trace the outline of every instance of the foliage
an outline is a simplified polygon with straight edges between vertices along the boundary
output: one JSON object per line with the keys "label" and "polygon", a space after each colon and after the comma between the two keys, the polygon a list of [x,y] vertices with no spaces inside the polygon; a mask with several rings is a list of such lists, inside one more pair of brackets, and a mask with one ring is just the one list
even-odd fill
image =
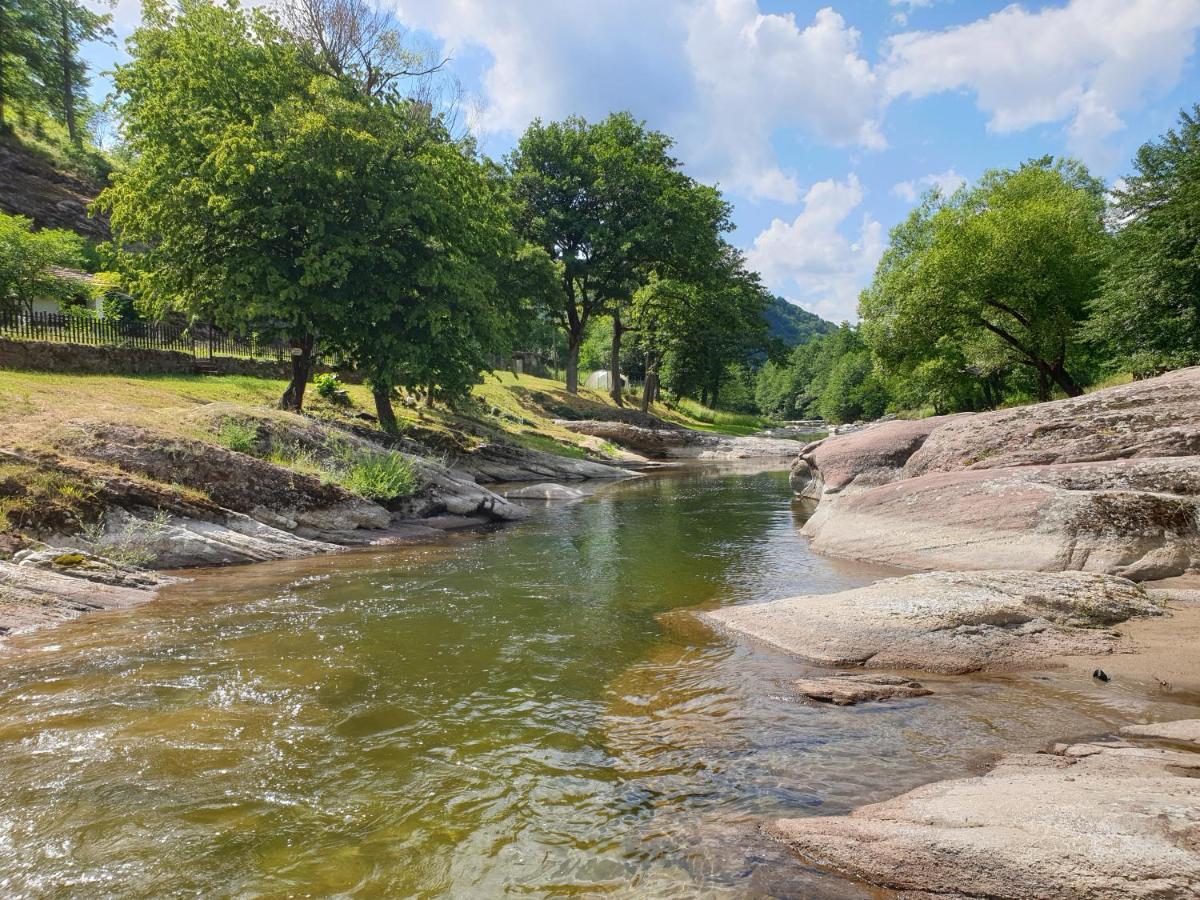
{"label": "foliage", "polygon": [[375,500],[392,500],[412,495],[419,488],[419,480],[413,464],[407,457],[395,452],[364,452],[352,456],[337,480],[345,488],[365,498]]}
{"label": "foliage", "polygon": [[56,229],[33,231],[31,219],[0,213],[0,308],[13,311],[32,312],[34,301],[40,299],[65,302],[85,290],[77,280],[55,272],[51,267],[81,267],[83,255],[83,239],[72,232]]}
{"label": "foliage", "polygon": [[1093,317],[1086,328],[1091,339],[1100,348],[1140,375],[1200,362],[1200,105],[1180,113],[1179,126],[1140,148],[1134,160],[1134,171],[1113,193],[1112,219],[1120,226],[1101,292],[1092,305]]}
{"label": "foliage", "polygon": [[250,455],[259,455],[259,429],[253,422],[244,421],[226,417],[220,424],[217,434],[218,441],[227,448],[233,451]]}
{"label": "foliage", "polygon": [[327,372],[315,375],[313,380],[314,386],[319,396],[330,402],[337,402],[342,394],[342,384],[337,374]]}
{"label": "foliage", "polygon": [[816,337],[833,331],[836,326],[815,314],[778,296],[773,296],[764,312],[768,330],[768,337],[789,350]]}
{"label": "foliage", "polygon": [[1081,392],[1078,379],[1067,368],[1079,359],[1079,326],[1099,283],[1103,253],[1109,239],[1103,223],[1103,186],[1078,163],[1047,158],[1028,162],[1017,169],[988,171],[976,187],[961,190],[949,199],[932,194],[893,233],[874,280],[859,302],[864,338],[891,375],[904,375],[948,349],[962,356],[964,378],[975,378],[1025,367],[1034,374],[1039,394],[1047,400],[1053,384],[1071,396]]}

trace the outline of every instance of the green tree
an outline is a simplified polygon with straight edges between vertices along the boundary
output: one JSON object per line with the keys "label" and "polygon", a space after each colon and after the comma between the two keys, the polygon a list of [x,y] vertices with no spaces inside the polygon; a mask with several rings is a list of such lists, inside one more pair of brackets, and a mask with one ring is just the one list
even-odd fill
{"label": "green tree", "polygon": [[32,313],[35,299],[54,300],[62,302],[79,293],[79,283],[54,271],[53,267],[81,268],[83,264],[84,242],[80,236],[69,231],[54,229],[32,230],[32,221],[28,218],[0,213],[0,309],[10,312]]}
{"label": "green tree", "polygon": [[52,56],[50,52],[54,31],[52,10],[47,0],[0,0],[0,132],[6,132],[10,126],[7,119],[8,111],[14,101],[35,101],[42,91],[40,77],[48,69]]}
{"label": "green tree", "polygon": [[873,284],[862,296],[859,310],[871,346],[896,348],[913,362],[926,359],[944,337],[961,347],[969,361],[1001,358],[1030,368],[1036,374],[1039,395],[1046,400],[1053,384],[1072,397],[1082,393],[1078,380],[1067,367],[1079,344],[1079,327],[1098,288],[1104,251],[1109,239],[1103,224],[1103,185],[1076,162],[1044,159],[1028,162],[1017,169],[990,171],[973,189],[959,191],[949,200],[932,197],[892,234],[893,245],[882,259]]}
{"label": "green tree", "polygon": [[78,121],[81,117],[86,122],[88,117],[78,115],[81,103],[86,104],[85,92],[90,82],[89,66],[80,53],[82,45],[87,42],[113,38],[110,15],[96,13],[79,0],[45,0],[53,18],[54,36],[52,42],[53,50],[48,56],[54,70],[46,75],[46,90],[51,98],[51,104],[66,126],[71,142],[82,143],[82,131]]}
{"label": "green tree", "polygon": [[1105,274],[1102,292],[1094,302],[1088,332],[1091,339],[1127,364],[1150,372],[1200,362],[1200,105],[1180,113],[1179,126],[1140,148],[1134,160],[1134,171],[1114,193],[1113,219],[1120,225],[1111,262]]}
{"label": "green tree", "polygon": [[[283,160],[266,141],[282,127],[276,110],[306,94],[309,78],[292,43],[267,14],[196,0],[175,11],[162,0],[151,0],[143,6],[143,23],[130,40],[130,62],[117,67],[114,80],[131,160],[97,203],[109,212],[122,264],[131,274],[131,285],[153,313],[175,308],[212,319],[231,329],[264,323],[290,338],[293,350],[293,376],[282,402],[287,408],[301,408],[317,326],[327,317],[326,282],[335,265],[349,211],[341,207],[344,172],[335,165],[331,151],[317,156],[302,180],[286,180],[297,174],[294,160]],[[295,104],[297,141],[320,130],[321,114],[308,115]]]}

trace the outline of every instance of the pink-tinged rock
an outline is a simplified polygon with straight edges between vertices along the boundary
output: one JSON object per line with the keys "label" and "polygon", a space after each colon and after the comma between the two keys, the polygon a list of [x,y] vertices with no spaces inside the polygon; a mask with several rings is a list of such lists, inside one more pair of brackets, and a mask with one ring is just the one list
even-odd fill
{"label": "pink-tinged rock", "polygon": [[1141,581],[1176,576],[1200,565],[1200,530],[1197,511],[1200,498],[1200,457],[1174,458],[951,472],[906,479],[837,497],[826,497],[804,527],[814,550],[836,556],[912,568],[965,570],[1016,568],[1047,572],[1077,570],[1115,574]]}
{"label": "pink-tinged rock", "polygon": [[905,895],[1008,898],[1026,900],[1200,899],[1200,754],[1163,749],[1094,745],[1077,752],[1068,746],[1060,755],[1024,754],[1006,756],[985,776],[932,783],[888,801],[859,808],[847,816],[786,819],[773,823],[767,830],[808,862]]}
{"label": "pink-tinged rock", "polygon": [[1200,367],[1191,367],[1151,379],[1133,382],[1074,398],[951,419],[935,429],[904,465],[904,477],[972,468],[996,468],[1133,458],[1200,456]]}

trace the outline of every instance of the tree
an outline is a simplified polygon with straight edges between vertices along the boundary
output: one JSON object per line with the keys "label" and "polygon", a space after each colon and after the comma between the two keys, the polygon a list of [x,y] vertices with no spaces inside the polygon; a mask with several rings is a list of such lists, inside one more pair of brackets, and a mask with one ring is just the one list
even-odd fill
{"label": "tree", "polygon": [[1130,365],[1148,372],[1200,362],[1200,104],[1190,112],[1181,110],[1178,128],[1140,147],[1134,161],[1135,172],[1113,191],[1113,219],[1118,228],[1114,251],[1103,280],[1103,289],[1092,305],[1093,317],[1087,328],[1092,340]]}
{"label": "tree", "polygon": [[78,282],[55,271],[53,267],[80,268],[83,263],[84,242],[82,238],[70,231],[54,229],[32,230],[32,221],[28,218],[0,213],[0,309],[11,312],[32,313],[35,299],[64,301],[79,292]]}
{"label": "tree", "polygon": [[[293,350],[292,378],[282,402],[287,408],[300,409],[309,372],[316,327],[326,314],[323,266],[336,267],[338,224],[353,214],[339,206],[342,175],[328,152],[297,171],[297,160],[284,162],[267,141],[280,126],[278,108],[306,94],[309,78],[295,47],[272,19],[263,13],[201,2],[187,3],[176,13],[162,0],[151,0],[143,6],[143,24],[130,39],[130,62],[117,67],[114,82],[132,161],[97,201],[109,213],[122,264],[131,272],[131,285],[153,312],[179,308],[234,329],[263,324],[289,337]],[[298,133],[317,129],[316,120],[294,105]]]}
{"label": "tree", "polygon": [[304,58],[315,71],[352,83],[368,97],[383,100],[401,100],[400,84],[411,79],[420,79],[439,71],[447,60],[435,61],[428,52],[417,49],[393,13],[366,0],[283,0],[280,5],[283,23],[290,33],[310,51]]}
{"label": "tree", "polygon": [[46,71],[51,58],[49,50],[54,32],[52,10],[47,0],[0,0],[0,132],[8,131],[7,111],[13,101],[35,99],[40,91],[38,76]]}
{"label": "tree", "polygon": [[62,117],[71,140],[77,144],[82,141],[82,134],[77,120],[81,97],[90,82],[87,62],[80,57],[80,47],[85,42],[114,38],[110,24],[111,16],[94,12],[78,0],[46,0],[54,19],[53,60],[54,69],[53,78],[48,79],[47,90],[53,101],[52,105]]}
{"label": "tree", "polygon": [[880,263],[873,285],[861,296],[860,312],[870,344],[881,349],[888,346],[909,354],[910,361],[924,359],[943,337],[958,344],[970,360],[1000,357],[1030,368],[1036,375],[1040,399],[1048,399],[1053,384],[1071,397],[1082,393],[1078,381],[1067,368],[1070,355],[1079,345],[1078,328],[1099,285],[1103,253],[1109,239],[1103,223],[1103,185],[1076,162],[1044,159],[1028,162],[1017,169],[987,172],[978,185],[945,200],[934,195],[891,235],[893,244]]}
{"label": "tree", "polygon": [[[683,214],[702,207],[696,198],[699,189],[678,170],[678,163],[668,154],[672,142],[665,135],[649,130],[626,113],[619,113],[593,125],[576,116],[557,123],[533,122],[507,160],[516,208],[516,227],[522,238],[544,250],[560,267],[560,291],[554,305],[556,316],[567,337],[567,390],[573,393],[578,389],[579,350],[593,315],[607,314],[613,317],[612,357],[619,362],[621,336],[627,328],[622,316],[635,290],[654,272],[670,275],[664,268],[673,255],[678,259],[690,226]],[[718,211],[710,214],[710,231],[727,219],[727,208],[709,188],[706,200],[717,199]]]}

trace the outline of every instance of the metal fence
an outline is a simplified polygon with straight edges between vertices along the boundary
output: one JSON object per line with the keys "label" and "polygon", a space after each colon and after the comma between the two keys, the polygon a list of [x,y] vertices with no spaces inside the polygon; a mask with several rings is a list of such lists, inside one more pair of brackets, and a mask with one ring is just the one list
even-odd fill
{"label": "metal fence", "polygon": [[280,341],[261,338],[257,335],[241,336],[230,335],[210,325],[192,326],[168,323],[126,322],[115,319],[102,319],[45,312],[21,313],[2,311],[0,315],[0,337],[26,340],[184,352],[200,358],[227,357],[282,361],[290,355],[289,347]]}

